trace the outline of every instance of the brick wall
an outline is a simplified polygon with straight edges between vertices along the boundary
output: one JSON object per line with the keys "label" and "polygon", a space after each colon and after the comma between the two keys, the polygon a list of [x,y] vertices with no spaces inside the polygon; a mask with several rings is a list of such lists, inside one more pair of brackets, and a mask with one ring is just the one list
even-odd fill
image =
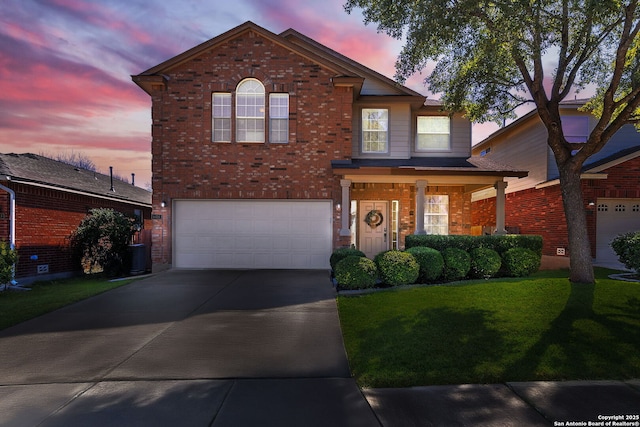
{"label": "brick wall", "polygon": [[[79,268],[72,263],[68,247],[70,234],[74,231],[91,208],[111,208],[132,216],[135,208],[133,205],[49,189],[12,183],[8,185],[16,192],[16,245],[20,257],[17,265],[16,278],[38,276],[37,265],[49,265],[49,274],[55,274],[75,271]],[[8,240],[9,217],[8,212],[8,197],[5,192],[0,192],[1,211],[8,214],[0,219],[0,228],[2,240]],[[144,208],[145,227],[149,227],[150,208]]]}
{"label": "brick wall", "polygon": [[[357,201],[386,201],[399,200],[399,247],[404,248],[406,236],[415,233],[415,211],[416,203],[415,199],[416,191],[415,185],[409,184],[387,184],[353,183],[351,189],[351,199]],[[471,208],[470,195],[465,193],[463,187],[453,186],[428,186],[425,190],[425,195],[449,195],[449,234],[470,234]]]}
{"label": "brick wall", "polygon": [[[166,89],[152,94],[153,205],[155,213],[163,216],[153,224],[153,262],[166,265],[171,264],[171,199],[331,199],[338,204],[341,199],[340,179],[332,174],[331,160],[350,158],[353,89],[344,87],[334,88],[330,79],[336,72],[325,69],[253,32],[249,32],[171,70]],[[269,92],[288,92],[290,97],[289,144],[249,143],[211,143],[211,93],[217,91],[234,92],[238,83],[249,77],[259,79],[264,85],[268,96]],[[334,217],[335,236],[338,236],[339,216]],[[342,241],[336,237],[334,244],[339,247]],[[166,207],[161,209],[160,204],[164,199]]]}
{"label": "brick wall", "polygon": [[[506,226],[518,226],[521,234],[539,234],[543,236],[544,243],[543,250],[544,255],[556,256],[556,248],[565,248],[568,257],[568,235],[559,184],[537,190],[533,189],[507,194],[505,210]],[[607,179],[582,180],[583,196],[587,221],[588,234],[591,244],[592,254],[595,258],[596,240],[596,227],[597,213],[595,208],[588,205],[590,201],[596,202],[598,198],[640,198],[640,157],[602,171],[607,174]],[[474,226],[495,226],[495,197],[473,203],[472,222]]]}

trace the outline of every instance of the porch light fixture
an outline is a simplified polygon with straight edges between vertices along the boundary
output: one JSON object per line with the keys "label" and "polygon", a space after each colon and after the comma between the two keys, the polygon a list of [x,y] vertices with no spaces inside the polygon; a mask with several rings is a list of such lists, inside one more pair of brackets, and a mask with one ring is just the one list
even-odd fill
{"label": "porch light fixture", "polygon": [[341,211],[341,204],[339,203],[338,202],[335,206],[336,211],[339,212]]}
{"label": "porch light fixture", "polygon": [[161,206],[163,208],[167,207],[166,206],[166,202],[163,200],[162,199]]}

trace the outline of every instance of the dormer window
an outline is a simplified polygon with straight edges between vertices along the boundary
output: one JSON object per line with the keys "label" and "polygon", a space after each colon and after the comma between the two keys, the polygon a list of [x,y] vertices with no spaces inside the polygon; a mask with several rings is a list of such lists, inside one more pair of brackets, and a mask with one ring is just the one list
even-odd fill
{"label": "dormer window", "polygon": [[389,115],[387,109],[373,109],[367,108],[362,110],[362,153],[388,153],[388,133]]}
{"label": "dormer window", "polygon": [[416,146],[416,151],[445,151],[451,149],[450,140],[450,121],[449,117],[443,116],[419,116],[417,119]]}

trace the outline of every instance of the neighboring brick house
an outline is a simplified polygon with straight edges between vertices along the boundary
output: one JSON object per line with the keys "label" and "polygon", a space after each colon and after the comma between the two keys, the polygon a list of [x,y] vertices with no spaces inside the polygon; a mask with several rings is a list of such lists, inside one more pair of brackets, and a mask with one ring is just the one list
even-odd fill
{"label": "neighboring brick house", "polygon": [[[527,234],[542,234],[544,241],[543,253],[548,263],[569,266],[568,236],[559,182],[559,176],[553,153],[547,145],[544,125],[534,111],[494,133],[473,148],[474,155],[528,169],[528,177],[517,180],[507,179],[506,200],[506,225]],[[640,135],[632,124],[627,124],[617,132],[602,150],[586,160],[582,172],[582,189],[593,258],[597,264],[616,266],[619,261],[610,246],[611,240],[618,234],[629,231],[640,230]],[[562,103],[561,110],[565,134],[571,142],[579,143],[585,141],[596,120],[593,116],[578,110],[586,101],[576,100]],[[473,225],[491,227],[495,225],[495,192],[484,190],[473,194]]]}
{"label": "neighboring brick house", "polygon": [[151,192],[111,177],[34,154],[0,154],[0,240],[14,241],[20,257],[16,269],[16,279],[21,285],[37,280],[69,276],[81,269],[72,263],[69,248],[69,237],[92,208],[112,208],[127,215],[140,217],[141,228],[148,227],[151,216]]}
{"label": "neighboring brick house", "polygon": [[498,166],[485,159],[471,157],[471,123],[460,114],[447,115],[438,102],[427,101],[425,97],[291,29],[277,35],[248,22],[131,78],[152,97],[153,268],[327,268],[331,249],[354,244],[371,256],[382,250],[403,247],[406,235],[414,233],[468,234],[471,229],[471,192],[503,183],[504,177],[525,176],[526,172]]}

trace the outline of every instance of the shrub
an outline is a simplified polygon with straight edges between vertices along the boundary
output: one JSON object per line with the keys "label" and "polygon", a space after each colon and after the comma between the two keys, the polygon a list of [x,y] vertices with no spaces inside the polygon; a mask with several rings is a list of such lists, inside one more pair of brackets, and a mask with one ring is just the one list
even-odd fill
{"label": "shrub", "polygon": [[335,277],[340,288],[345,289],[361,289],[373,287],[377,280],[377,269],[375,263],[370,259],[356,255],[352,255],[340,260],[335,267]]}
{"label": "shrub", "polygon": [[532,250],[524,248],[513,248],[505,252],[502,258],[504,267],[507,275],[515,277],[523,277],[535,272],[539,269],[541,257]]}
{"label": "shrub", "polygon": [[343,259],[349,256],[355,256],[366,257],[366,255],[361,251],[354,248],[344,247],[346,248],[339,248],[334,251],[330,257],[330,263],[331,269],[335,271],[337,263]]}
{"label": "shrub", "polygon": [[452,281],[464,279],[467,275],[471,267],[471,259],[469,253],[461,249],[451,247],[443,250],[442,254],[444,261],[444,270],[443,272],[445,280]]}
{"label": "shrub", "polygon": [[543,240],[541,235],[491,235],[489,236],[477,236],[478,242],[478,247],[483,247],[495,250],[497,252],[502,256],[507,250],[519,247],[529,249],[533,251],[540,256],[542,255]]}
{"label": "shrub", "polygon": [[418,282],[423,283],[433,282],[442,276],[444,265],[444,261],[440,252],[432,248],[424,247],[415,247],[405,250],[415,258],[419,265],[419,273]]}
{"label": "shrub", "polygon": [[419,265],[415,258],[409,253],[396,250],[390,250],[377,255],[376,262],[381,280],[384,283],[391,286],[397,286],[415,283],[419,275]]}
{"label": "shrub", "polygon": [[540,255],[542,254],[543,241],[541,236],[537,235],[496,235],[480,236],[458,235],[408,235],[405,240],[406,248],[419,247],[431,247],[441,252],[448,247],[454,247],[469,252],[473,249],[480,247],[492,249],[502,255],[508,250],[516,247],[520,247],[530,249]]}
{"label": "shrub", "polygon": [[481,236],[459,235],[407,235],[405,239],[405,245],[407,249],[414,247],[429,247],[437,250],[440,252],[447,248],[452,247],[468,251],[477,245],[476,240]]}
{"label": "shrub", "polygon": [[90,211],[70,237],[71,245],[85,273],[94,273],[103,272],[109,276],[116,276],[125,272],[127,268],[127,262],[130,258],[128,249],[134,230],[134,220],[112,209],[98,208]]}
{"label": "shrub", "polygon": [[476,248],[471,250],[469,254],[471,258],[471,267],[469,273],[471,277],[478,278],[489,278],[495,276],[500,269],[502,262],[500,255],[495,250],[487,248]]}
{"label": "shrub", "polygon": [[0,241],[0,285],[4,285],[8,283],[13,279],[14,273],[14,264],[16,264],[18,260],[18,255],[16,250],[11,248],[10,244],[8,242]]}
{"label": "shrub", "polygon": [[640,231],[632,232],[619,235],[611,242],[611,246],[617,255],[620,261],[628,268],[640,273]]}

